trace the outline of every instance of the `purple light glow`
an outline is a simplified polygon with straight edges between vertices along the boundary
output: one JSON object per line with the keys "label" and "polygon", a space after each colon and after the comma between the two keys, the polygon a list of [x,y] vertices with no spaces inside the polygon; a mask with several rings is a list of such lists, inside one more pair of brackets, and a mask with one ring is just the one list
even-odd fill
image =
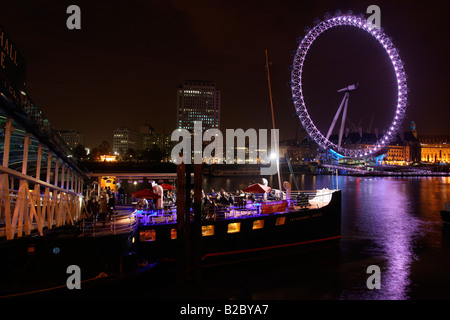
{"label": "purple light glow", "polygon": [[[361,228],[360,232],[368,241],[373,241],[376,245],[371,254],[376,260],[375,264],[382,269],[381,289],[370,291],[370,299],[397,300],[403,300],[408,299],[408,288],[411,282],[411,264],[416,258],[412,243],[421,232],[421,220],[409,213],[415,211],[410,208],[411,204],[404,192],[402,183],[394,183],[390,180],[378,179],[375,184],[371,179],[360,179],[358,186],[360,194],[366,194],[365,201],[361,202]],[[367,208],[376,205],[379,210],[371,211]]]}
{"label": "purple light glow", "polygon": [[[291,75],[292,77],[292,95],[301,123],[311,137],[322,147],[326,149],[331,149],[348,157],[352,157],[371,156],[373,153],[378,152],[379,148],[369,149],[369,154],[363,150],[347,149],[338,147],[323,136],[313,123],[306,108],[304,101],[301,82],[302,78],[303,66],[308,50],[317,37],[322,33],[331,28],[343,25],[350,25],[366,31],[378,41],[383,47],[390,58],[395,70],[398,86],[398,103],[396,107],[396,116],[391,127],[386,135],[379,140],[376,144],[388,142],[393,138],[393,131],[399,130],[397,125],[401,123],[405,115],[406,103],[406,93],[402,84],[406,84],[406,76],[402,67],[403,65],[397,51],[388,37],[379,29],[374,28],[370,30],[365,19],[349,16],[331,18],[321,22],[308,32],[299,45],[295,57]],[[399,96],[405,96],[404,100]]]}

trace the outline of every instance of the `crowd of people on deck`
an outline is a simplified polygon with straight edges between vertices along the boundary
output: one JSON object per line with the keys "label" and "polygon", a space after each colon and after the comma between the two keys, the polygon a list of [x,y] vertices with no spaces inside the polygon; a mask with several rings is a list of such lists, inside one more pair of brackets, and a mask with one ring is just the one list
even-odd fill
{"label": "crowd of people on deck", "polygon": [[[233,193],[227,192],[223,189],[216,193],[214,189],[210,189],[212,190],[206,194],[202,189],[202,207],[207,209],[213,207],[220,207],[233,205],[237,207],[244,207],[248,202],[255,203],[260,203],[265,201],[280,200],[280,198],[276,195],[275,190],[268,192],[265,196],[261,194],[257,195],[239,190],[237,190]],[[194,201],[193,196],[195,192],[191,191],[191,203]]]}
{"label": "crowd of people on deck", "polygon": [[[269,200],[280,200],[280,199],[273,190],[265,195],[257,195],[239,190],[234,191],[236,192],[228,192],[223,189],[217,192],[212,188],[207,194],[203,189],[202,192],[202,210],[208,210],[212,208],[220,208],[226,206],[244,207],[248,202],[253,203],[260,203]],[[136,209],[147,210],[159,209],[156,206],[156,200],[141,199],[137,199],[136,204]],[[163,196],[163,203],[165,208],[169,208],[176,205],[176,195],[175,191],[165,190]],[[190,195],[190,201],[192,207],[194,203],[194,190],[191,190]]]}
{"label": "crowd of people on deck", "polygon": [[116,194],[108,187],[100,189],[100,193],[94,186],[89,190],[89,199],[86,207],[87,211],[92,218],[97,221],[102,221],[104,226],[108,218],[109,220],[114,213],[116,200]]}
{"label": "crowd of people on deck", "polygon": [[[260,203],[265,201],[280,200],[274,190],[265,194],[257,194],[246,192],[242,190],[237,190],[234,192],[226,192],[223,188],[217,192],[213,189],[206,193],[202,189],[202,199],[201,203],[202,211],[210,213],[218,211],[222,208],[232,206],[244,208],[248,203]],[[86,208],[89,215],[95,221],[100,221],[105,225],[106,221],[113,215],[119,194],[112,191],[110,187],[107,187],[99,189],[93,185],[89,191],[89,196]],[[177,202],[176,192],[173,190],[165,190],[163,193],[163,200],[164,208],[173,208]],[[151,210],[157,209],[157,200],[143,199],[136,199],[136,209]],[[194,190],[190,191],[190,204],[193,208],[194,202]]]}

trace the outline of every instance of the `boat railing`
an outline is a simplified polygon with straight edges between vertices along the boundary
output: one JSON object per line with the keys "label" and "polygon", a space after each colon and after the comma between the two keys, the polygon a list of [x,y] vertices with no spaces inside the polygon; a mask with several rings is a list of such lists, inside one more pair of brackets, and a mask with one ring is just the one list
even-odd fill
{"label": "boat railing", "polygon": [[[304,210],[323,207],[331,201],[333,190],[325,189],[320,190],[316,190],[296,192],[291,192],[290,200],[272,199],[265,201],[256,201],[252,202],[248,200],[246,203],[237,203],[226,205],[219,204],[212,206],[204,206],[202,210],[202,221],[229,219],[244,218],[255,216],[260,216],[265,214],[262,208],[265,205],[286,202],[286,211],[291,210]],[[176,207],[174,206],[169,208],[156,210],[136,210],[134,214],[139,225],[152,225],[159,224],[176,223],[177,217]],[[191,207],[191,219],[193,219],[194,211]],[[271,212],[274,213],[282,213],[280,212]]]}
{"label": "boat railing", "polygon": [[94,236],[114,235],[126,233],[130,232],[136,229],[138,223],[138,219],[136,215],[131,212],[126,213],[118,213],[111,215],[109,219],[105,219],[105,221],[101,221],[98,217],[89,219],[85,219],[79,222],[79,227],[82,231],[83,236]]}
{"label": "boat railing", "polygon": [[291,192],[291,197],[290,195],[291,200],[297,201],[297,206],[301,206],[305,204],[307,200],[307,205],[315,208],[319,208],[324,206],[328,204],[331,200],[332,194],[335,190],[331,190],[326,188],[325,189],[321,189],[309,191],[297,191]]}

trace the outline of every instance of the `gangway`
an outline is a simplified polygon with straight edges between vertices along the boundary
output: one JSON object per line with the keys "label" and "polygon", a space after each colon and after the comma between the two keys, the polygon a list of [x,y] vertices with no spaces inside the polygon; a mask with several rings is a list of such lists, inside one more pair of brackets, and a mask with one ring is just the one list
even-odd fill
{"label": "gangway", "polygon": [[0,126],[2,133],[0,137],[1,141],[0,153],[2,157],[0,168],[0,237],[9,240],[19,237],[30,235],[34,232],[43,235],[45,229],[49,229],[66,225],[72,225],[82,218],[82,211],[84,200],[82,193],[87,176],[83,170],[69,157],[68,148],[47,121],[41,123],[46,125],[41,129],[32,113],[25,117],[31,108],[26,109],[18,105],[1,93],[0,102]]}
{"label": "gangway", "polygon": [[[11,240],[36,233],[43,236],[45,230],[66,225],[73,225],[82,218],[84,200],[82,192],[88,179],[86,172],[71,155],[70,149],[46,117],[40,108],[31,100],[26,91],[25,84],[26,65],[25,61],[4,31],[0,28],[3,40],[10,44],[10,50],[14,50],[14,61],[9,61],[10,55],[5,56],[5,64],[6,68],[0,69],[0,153],[1,157],[0,170],[0,240]],[[2,56],[4,48],[0,47]]]}

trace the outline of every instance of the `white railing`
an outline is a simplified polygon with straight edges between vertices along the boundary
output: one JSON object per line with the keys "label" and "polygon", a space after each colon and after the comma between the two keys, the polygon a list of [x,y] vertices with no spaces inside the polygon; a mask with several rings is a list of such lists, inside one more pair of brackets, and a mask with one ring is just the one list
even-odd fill
{"label": "white railing", "polygon": [[291,192],[291,200],[297,200],[297,205],[301,206],[304,205],[304,201],[307,201],[309,207],[318,208],[322,207],[330,203],[334,190],[326,189],[320,189],[313,191]]}
{"label": "white railing", "polygon": [[[42,236],[45,228],[49,229],[66,225],[73,225],[78,221],[82,219],[82,215],[84,204],[84,200],[81,194],[59,187],[27,175],[0,165],[0,237],[4,237],[8,240],[29,235],[35,230]],[[10,177],[20,180],[20,185],[19,190],[10,189]],[[30,189],[30,184],[34,185],[34,189]]]}
{"label": "white railing", "polygon": [[81,229],[83,236],[90,236],[97,237],[95,236],[114,235],[121,234],[130,232],[136,229],[138,223],[138,219],[134,213],[131,212],[127,213],[118,213],[111,215],[110,219],[102,221],[95,217],[90,219],[83,219],[79,224],[79,228]]}

